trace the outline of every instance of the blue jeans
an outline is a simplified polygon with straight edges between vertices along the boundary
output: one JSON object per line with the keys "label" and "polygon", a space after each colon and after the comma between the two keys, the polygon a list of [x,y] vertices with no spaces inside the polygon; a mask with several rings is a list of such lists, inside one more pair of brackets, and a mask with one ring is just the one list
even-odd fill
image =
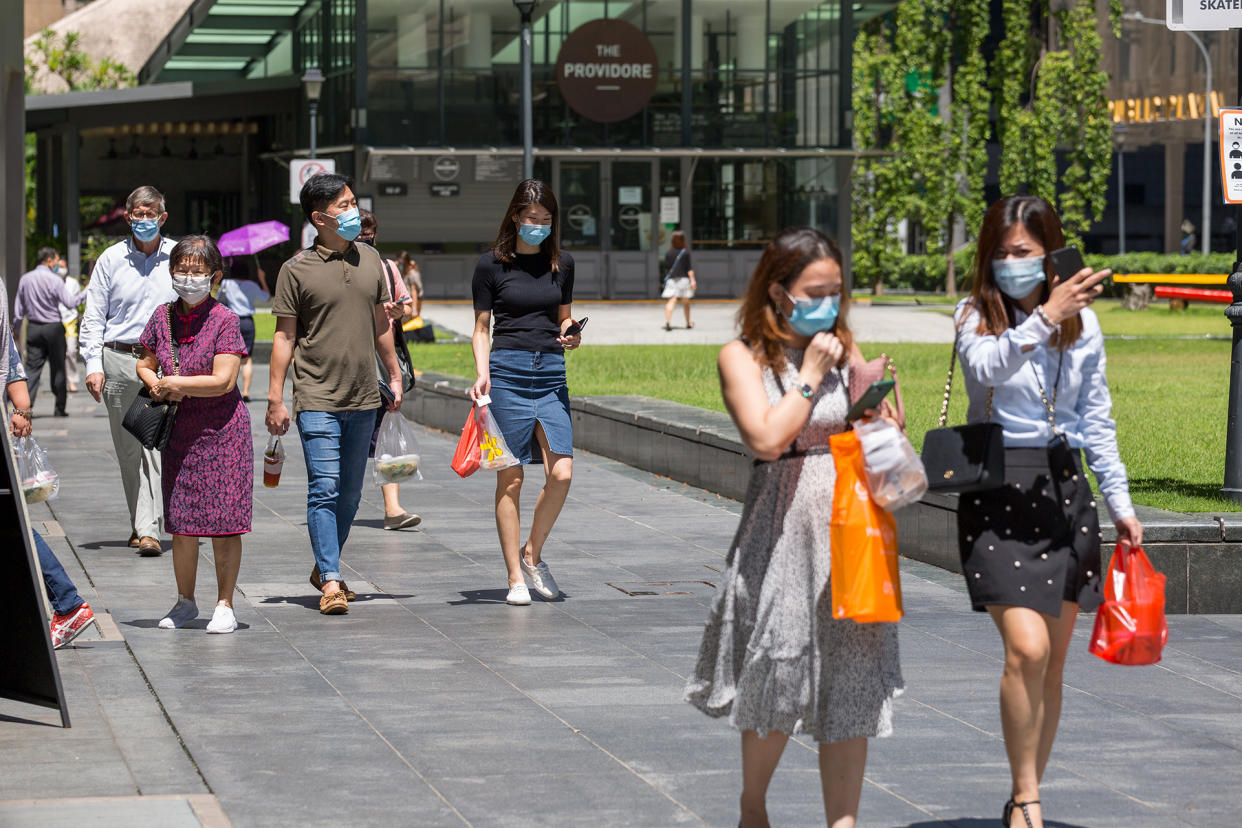
{"label": "blue jeans", "polygon": [[66,615],[81,606],[84,602],[69,577],[49,546],[39,533],[31,529],[48,597],[55,613],[59,615]]}
{"label": "blue jeans", "polygon": [[370,439],[376,420],[376,410],[330,412],[301,411],[296,418],[308,472],[307,522],[314,556],[323,582],[341,580],[339,569],[341,550],[347,538],[360,501]]}

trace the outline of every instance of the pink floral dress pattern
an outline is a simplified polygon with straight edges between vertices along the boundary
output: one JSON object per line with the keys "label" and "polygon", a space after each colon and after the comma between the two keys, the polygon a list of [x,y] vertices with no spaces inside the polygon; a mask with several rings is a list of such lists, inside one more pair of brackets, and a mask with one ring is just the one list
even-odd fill
{"label": "pink floral dress pattern", "polygon": [[[221,536],[245,533],[251,531],[254,463],[250,416],[237,387],[219,397],[186,397],[181,401],[167,448],[162,453],[162,488],[166,531],[173,535]],[[172,303],[172,330],[179,343],[179,373],[184,376],[211,375],[216,354],[246,354],[237,315],[211,297],[185,315]],[[157,357],[163,374],[172,374],[172,351],[165,319],[168,305],[161,305],[149,320],[139,342]]]}

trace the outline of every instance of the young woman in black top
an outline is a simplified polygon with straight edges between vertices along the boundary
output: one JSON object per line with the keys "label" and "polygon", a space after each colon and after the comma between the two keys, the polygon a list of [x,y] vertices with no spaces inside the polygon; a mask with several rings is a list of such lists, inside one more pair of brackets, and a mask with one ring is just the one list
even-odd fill
{"label": "young woman in black top", "polygon": [[[572,476],[572,431],[563,350],[578,348],[581,334],[565,334],[574,321],[571,316],[574,263],[571,255],[559,249],[558,205],[552,190],[542,181],[530,179],[519,184],[508,207],[492,250],[482,256],[476,266],[471,287],[476,320],[472,340],[477,379],[469,394],[474,401],[490,396],[489,406],[510,449],[522,463],[497,472],[496,524],[508,575],[508,604],[529,605],[530,596],[526,581],[546,599],[556,598],[560,591],[540,553],[567,496]],[[532,525],[525,545],[520,542],[519,502],[526,463],[543,463],[546,481],[537,501]]]}
{"label": "young woman in black top", "polygon": [[697,284],[691,261],[689,246],[682,231],[674,231],[670,238],[670,247],[663,258],[664,286],[661,297],[666,299],[664,331],[672,331],[671,320],[676,303],[680,301],[683,306],[687,330],[695,326],[691,320],[690,301],[697,288]]}

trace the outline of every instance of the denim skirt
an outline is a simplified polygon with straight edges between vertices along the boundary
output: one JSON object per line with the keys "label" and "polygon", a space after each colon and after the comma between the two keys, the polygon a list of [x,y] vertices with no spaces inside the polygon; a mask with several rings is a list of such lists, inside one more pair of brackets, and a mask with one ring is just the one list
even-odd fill
{"label": "denim skirt", "polygon": [[542,455],[535,437],[535,424],[541,425],[552,453],[572,456],[572,432],[564,355],[560,353],[536,352],[513,349],[499,349],[491,351],[489,365],[491,383],[490,396],[492,401],[489,407],[511,451],[523,464],[542,463]]}

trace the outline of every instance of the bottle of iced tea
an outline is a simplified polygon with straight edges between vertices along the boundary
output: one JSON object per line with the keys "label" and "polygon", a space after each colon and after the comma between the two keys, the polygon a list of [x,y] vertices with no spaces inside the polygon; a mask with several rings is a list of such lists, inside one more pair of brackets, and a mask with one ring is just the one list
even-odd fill
{"label": "bottle of iced tea", "polygon": [[278,435],[270,435],[264,454],[264,463],[263,482],[266,487],[273,488],[278,486],[285,458],[285,452]]}

